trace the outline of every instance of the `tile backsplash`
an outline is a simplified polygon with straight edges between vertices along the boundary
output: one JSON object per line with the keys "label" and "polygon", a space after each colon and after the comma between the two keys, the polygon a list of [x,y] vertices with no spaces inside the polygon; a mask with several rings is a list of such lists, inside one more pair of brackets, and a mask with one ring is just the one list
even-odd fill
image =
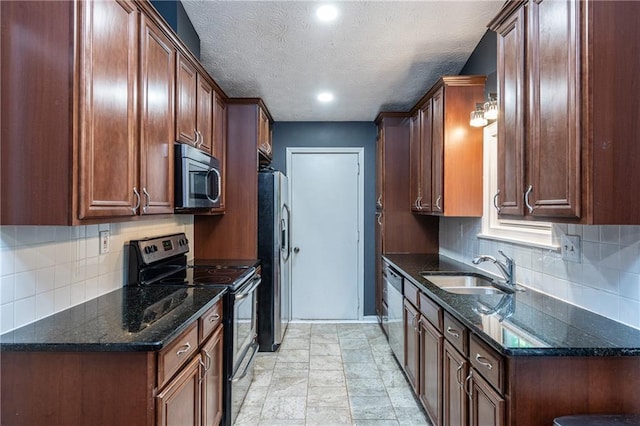
{"label": "tile backsplash", "polygon": [[[478,238],[482,228],[481,220],[473,218],[440,218],[440,253],[469,264],[474,257],[483,254],[499,257],[498,249],[515,258],[517,282],[573,304],[634,327],[640,329],[640,226],[598,226],[553,224],[553,237],[556,242],[562,234],[581,236],[582,256],[580,263],[563,261],[560,252],[523,245]],[[493,274],[499,274],[497,268],[489,262],[477,266]]]}
{"label": "tile backsplash", "polygon": [[[0,332],[8,331],[107,293],[123,285],[126,271],[124,245],[128,240],[177,232],[185,232],[193,242],[193,215],[177,215],[171,218],[121,223],[69,227],[45,226],[0,226]],[[99,234],[101,230],[110,230],[110,248],[108,253],[99,254]]]}

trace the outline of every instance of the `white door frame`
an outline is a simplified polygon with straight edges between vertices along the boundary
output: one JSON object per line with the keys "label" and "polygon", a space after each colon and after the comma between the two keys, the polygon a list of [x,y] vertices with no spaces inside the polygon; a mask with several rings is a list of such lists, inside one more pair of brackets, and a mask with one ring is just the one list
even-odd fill
{"label": "white door frame", "polygon": [[[286,168],[289,178],[291,187],[291,176],[288,174],[291,169],[292,158],[294,154],[357,154],[358,158],[359,171],[358,176],[358,235],[358,257],[357,274],[358,280],[357,284],[358,294],[358,321],[364,320],[364,147],[321,147],[317,148],[299,147],[286,147]],[[291,207],[291,201],[292,191],[289,191],[289,198],[288,203]],[[295,228],[291,227],[290,231],[293,236],[295,233]],[[295,216],[295,211],[291,211],[291,215]]]}

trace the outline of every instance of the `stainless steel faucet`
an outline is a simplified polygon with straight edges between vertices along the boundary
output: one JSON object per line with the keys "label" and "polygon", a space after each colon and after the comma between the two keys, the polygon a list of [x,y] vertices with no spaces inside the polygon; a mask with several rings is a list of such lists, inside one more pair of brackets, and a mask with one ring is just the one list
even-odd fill
{"label": "stainless steel faucet", "polygon": [[505,262],[498,260],[495,257],[487,255],[482,255],[477,257],[472,260],[472,263],[476,265],[481,263],[485,261],[492,261],[500,270],[502,274],[505,279],[505,284],[510,286],[515,287],[516,283],[515,274],[515,263],[513,259],[505,254],[502,250],[499,250],[499,253],[505,258]]}

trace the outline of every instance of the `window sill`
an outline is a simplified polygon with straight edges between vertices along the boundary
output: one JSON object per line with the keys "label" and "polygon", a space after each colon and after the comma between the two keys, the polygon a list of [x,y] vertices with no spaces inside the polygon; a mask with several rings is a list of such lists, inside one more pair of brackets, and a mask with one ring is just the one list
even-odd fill
{"label": "window sill", "polygon": [[558,245],[522,238],[512,238],[503,236],[484,233],[481,233],[476,236],[480,239],[484,239],[510,243],[525,246],[539,248],[559,252],[561,247]]}

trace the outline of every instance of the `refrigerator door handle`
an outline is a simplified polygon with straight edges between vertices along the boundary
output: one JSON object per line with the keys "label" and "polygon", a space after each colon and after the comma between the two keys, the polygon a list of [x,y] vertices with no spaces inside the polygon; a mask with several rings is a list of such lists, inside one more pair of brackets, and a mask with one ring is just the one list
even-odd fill
{"label": "refrigerator door handle", "polygon": [[290,249],[289,229],[290,219],[290,212],[288,207],[286,204],[282,206],[286,214],[286,221],[283,217],[281,220],[281,250],[283,255],[283,259],[285,262],[289,260],[291,250]]}

